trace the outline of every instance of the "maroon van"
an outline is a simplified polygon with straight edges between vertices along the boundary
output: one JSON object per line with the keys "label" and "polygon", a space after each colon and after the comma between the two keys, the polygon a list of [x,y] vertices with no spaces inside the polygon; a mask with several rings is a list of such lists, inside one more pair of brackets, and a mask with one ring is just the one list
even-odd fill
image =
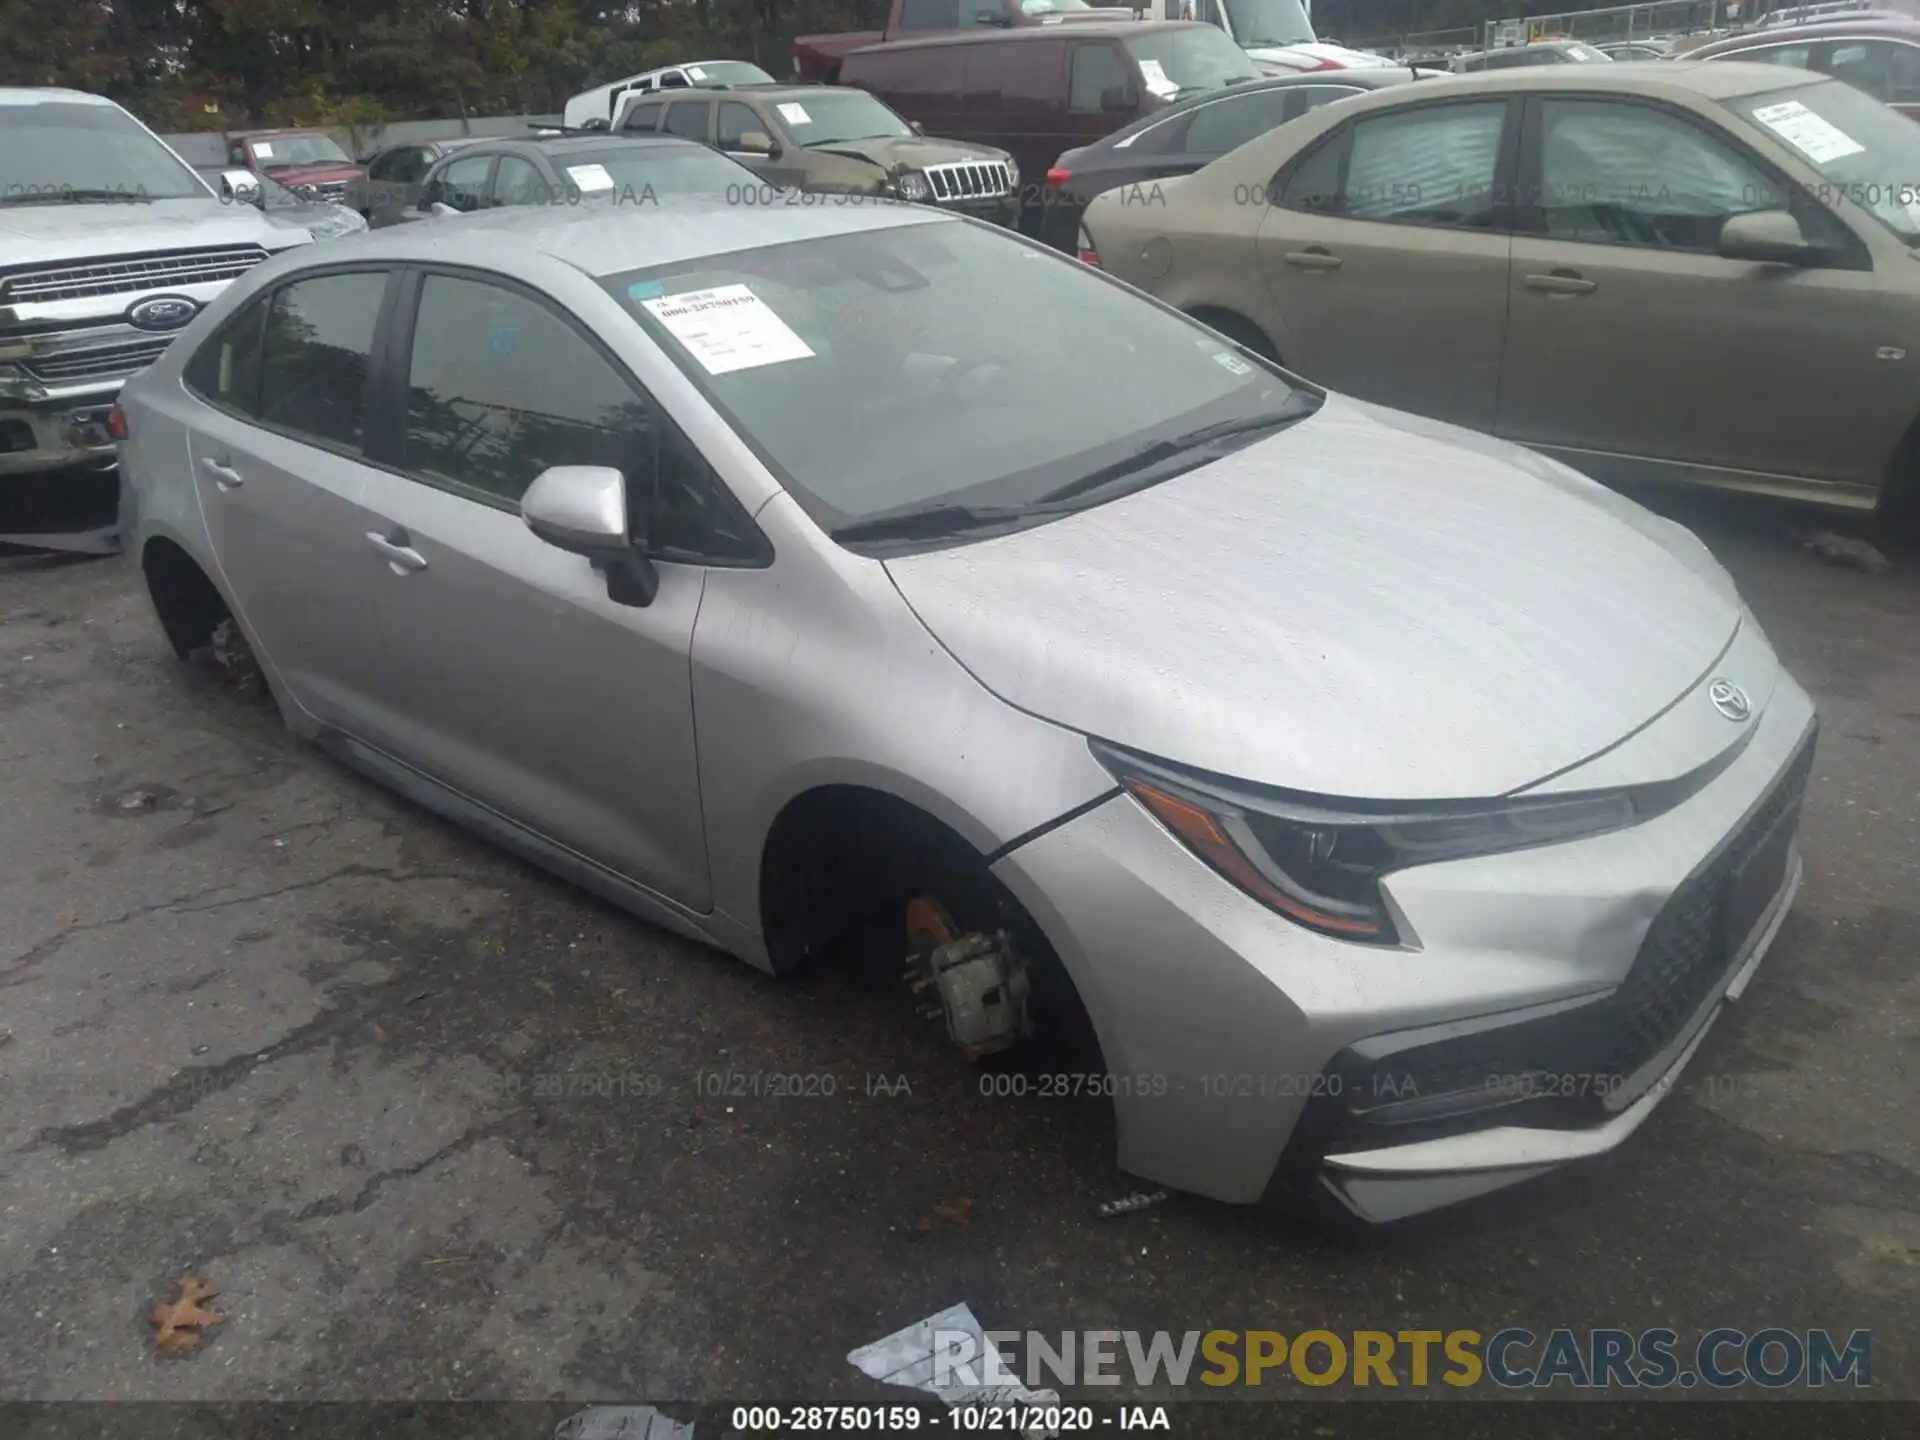
{"label": "maroon van", "polygon": [[990,28],[886,43],[852,51],[841,61],[840,82],[869,91],[929,134],[986,145],[1011,153],[1021,171],[1022,230],[1039,232],[1047,169],[1062,152],[1092,143],[1148,113],[1195,94],[1264,78],[1256,63],[1219,28],[1199,23],[1126,21],[1009,29]]}

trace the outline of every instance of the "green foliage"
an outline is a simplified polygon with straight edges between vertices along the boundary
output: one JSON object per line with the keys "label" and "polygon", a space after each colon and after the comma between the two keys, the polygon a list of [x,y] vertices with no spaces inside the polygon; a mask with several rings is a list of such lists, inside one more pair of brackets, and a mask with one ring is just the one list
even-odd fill
{"label": "green foliage", "polygon": [[[478,0],[0,0],[0,85],[65,85],[109,95],[164,130],[276,123],[365,125],[393,119],[558,111],[567,96],[605,80],[680,60],[729,57],[755,60],[777,76],[788,74],[794,35],[880,27],[891,7],[888,0]],[[1471,24],[1500,15],[1564,7],[1513,0],[1320,0],[1315,22],[1329,33],[1366,36]]]}

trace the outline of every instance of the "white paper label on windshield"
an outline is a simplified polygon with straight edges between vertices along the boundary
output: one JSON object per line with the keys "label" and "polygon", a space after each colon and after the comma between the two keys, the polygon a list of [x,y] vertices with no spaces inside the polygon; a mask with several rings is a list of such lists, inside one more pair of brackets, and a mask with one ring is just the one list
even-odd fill
{"label": "white paper label on windshield", "polygon": [[1180,87],[1167,76],[1160,62],[1153,59],[1140,59],[1138,62],[1146,88],[1157,96],[1165,98],[1177,93]]}
{"label": "white paper label on windshield", "polygon": [[815,354],[746,284],[734,284],[642,301],[645,307],[712,375],[811,357]]}
{"label": "white paper label on windshield", "polygon": [[1236,375],[1243,376],[1253,373],[1253,367],[1238,357],[1227,352],[1221,351],[1215,353],[1213,357],[1216,362],[1231,373]]}
{"label": "white paper label on windshield", "polygon": [[782,102],[776,107],[781,116],[789,123],[795,125],[806,125],[810,123],[810,116],[802,104],[789,102]]}
{"label": "white paper label on windshield", "polygon": [[703,67],[697,66],[690,66],[685,70],[688,77],[696,81],[703,81],[707,79],[707,74]]}
{"label": "white paper label on windshield", "polygon": [[583,194],[609,191],[615,188],[615,182],[605,167],[597,163],[566,167],[568,175]]}
{"label": "white paper label on windshield", "polygon": [[273,150],[270,142],[254,142],[253,149],[257,159],[269,159],[273,157]]}
{"label": "white paper label on windshield", "polygon": [[1769,128],[1817,164],[1863,152],[1865,147],[1841,130],[1796,100],[1755,108],[1752,113],[1755,120]]}

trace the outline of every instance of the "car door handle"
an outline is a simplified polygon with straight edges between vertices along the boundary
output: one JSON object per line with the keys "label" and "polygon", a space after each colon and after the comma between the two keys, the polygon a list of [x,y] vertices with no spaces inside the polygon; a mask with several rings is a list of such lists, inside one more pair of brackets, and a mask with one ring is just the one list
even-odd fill
{"label": "car door handle", "polygon": [[387,534],[374,531],[366,532],[366,539],[371,546],[385,557],[394,573],[403,575],[426,569],[428,563],[425,557],[411,547],[410,538],[404,528],[397,528]]}
{"label": "car door handle", "polygon": [[1556,296],[1572,296],[1590,293],[1597,289],[1597,282],[1586,279],[1573,270],[1556,270],[1546,274],[1528,274],[1523,281],[1528,288]]}
{"label": "car door handle", "polygon": [[212,480],[223,494],[244,485],[244,477],[226,461],[217,461],[211,457],[201,456],[198,462],[202,473]]}
{"label": "car door handle", "polygon": [[1342,266],[1343,260],[1323,247],[1311,246],[1302,251],[1286,252],[1282,255],[1285,262],[1297,268],[1313,270],[1335,270]]}

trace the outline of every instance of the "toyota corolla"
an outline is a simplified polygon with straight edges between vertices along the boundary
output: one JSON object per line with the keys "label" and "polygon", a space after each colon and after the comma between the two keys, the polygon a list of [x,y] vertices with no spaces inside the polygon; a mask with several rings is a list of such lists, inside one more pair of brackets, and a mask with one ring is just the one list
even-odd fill
{"label": "toyota corolla", "polygon": [[917,1002],[971,1058],[1062,1039],[1097,1054],[1125,1171],[1227,1201],[1330,1205],[1389,1221],[1613,1149],[1643,1122],[1765,954],[1800,883],[1796,827],[1816,720],[1721,567],[1689,532],[1516,445],[1328,393],[1093,269],[990,226],[912,206],[746,210],[690,200],[638,213],[504,210],[455,226],[388,229],[283,256],[239,279],[123,397],[124,530],[174,649],[249,648],[289,725],[349,763],[643,916],[777,973],[821,956],[907,965]]}

